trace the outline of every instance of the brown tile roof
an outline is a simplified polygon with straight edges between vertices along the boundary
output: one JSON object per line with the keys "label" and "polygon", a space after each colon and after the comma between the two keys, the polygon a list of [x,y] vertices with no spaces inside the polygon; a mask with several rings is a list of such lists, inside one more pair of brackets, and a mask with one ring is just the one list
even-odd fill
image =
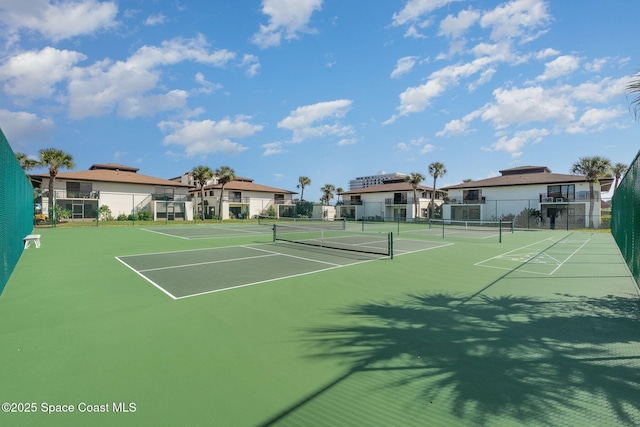
{"label": "brown tile roof", "polygon": [[[410,183],[404,182],[392,183],[384,184],[351,190],[344,192],[338,194],[342,195],[360,194],[367,193],[380,193],[402,191],[414,191]],[[416,190],[423,191],[431,191],[433,187],[422,186],[424,185],[419,185]]]}
{"label": "brown tile roof", "polygon": [[[135,172],[109,169],[97,169],[74,172],[59,172],[55,179],[100,182],[111,182],[135,184],[141,184],[176,187],[191,187],[190,185],[140,174]],[[34,177],[49,178],[48,174],[34,175]]]}
{"label": "brown tile roof", "polygon": [[[273,193],[297,194],[299,193],[287,190],[271,187],[253,183],[253,180],[241,181],[234,180],[230,182],[225,185],[225,190],[248,191],[264,192]],[[216,189],[220,189],[222,184],[211,185],[205,186],[205,190]],[[192,191],[196,192],[197,190],[193,189]]]}
{"label": "brown tile roof", "polygon": [[[512,174],[501,176],[443,187],[442,190],[488,187],[518,186],[521,185],[546,184],[580,183],[587,182],[584,176],[578,175],[572,175],[549,173],[534,173]],[[601,178],[599,181],[603,191],[607,191],[613,181],[613,178]]]}

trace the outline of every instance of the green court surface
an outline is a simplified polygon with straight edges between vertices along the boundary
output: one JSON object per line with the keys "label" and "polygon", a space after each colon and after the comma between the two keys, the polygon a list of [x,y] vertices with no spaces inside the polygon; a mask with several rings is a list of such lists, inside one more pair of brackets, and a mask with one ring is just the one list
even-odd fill
{"label": "green court surface", "polygon": [[172,227],[107,227],[72,229],[42,229],[42,247],[26,250],[0,298],[0,399],[3,403],[0,425],[15,426],[460,426],[573,426],[640,425],[640,314],[638,290],[610,234],[566,231],[519,231],[503,235],[502,243],[470,232],[444,236],[415,228],[395,230],[394,258],[274,242],[269,227],[244,224]]}

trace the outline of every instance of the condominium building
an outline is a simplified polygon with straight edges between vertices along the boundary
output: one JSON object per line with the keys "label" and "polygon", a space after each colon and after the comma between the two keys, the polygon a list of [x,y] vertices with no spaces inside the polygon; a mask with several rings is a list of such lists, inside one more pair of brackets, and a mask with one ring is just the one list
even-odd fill
{"label": "condominium building", "polygon": [[392,181],[397,182],[403,182],[407,174],[397,173],[387,173],[381,172],[375,175],[357,177],[349,182],[349,190],[353,190],[360,189],[368,187],[380,185],[386,182]]}

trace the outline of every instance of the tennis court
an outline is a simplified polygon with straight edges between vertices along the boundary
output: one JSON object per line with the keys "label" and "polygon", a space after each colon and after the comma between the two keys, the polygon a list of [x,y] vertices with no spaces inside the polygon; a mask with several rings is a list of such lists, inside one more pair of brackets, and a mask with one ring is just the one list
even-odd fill
{"label": "tennis court", "polygon": [[[338,250],[334,247],[327,247],[326,230],[287,227],[285,235],[288,240],[277,243],[248,245],[121,256],[115,258],[164,293],[173,299],[179,299],[276,281],[377,260],[391,261],[383,252],[375,253],[384,248],[371,247],[378,242],[372,240],[377,234],[333,232],[331,239],[338,242]],[[404,254],[448,246],[448,243],[397,240],[395,250],[397,256]],[[300,233],[304,233],[304,241],[302,245],[294,241],[301,238]],[[324,241],[318,240],[322,234]],[[211,237],[216,236],[208,232]],[[373,248],[374,252],[368,251]]]}
{"label": "tennis court", "polygon": [[[362,224],[346,223],[346,230],[327,228],[310,234],[291,224],[275,243],[272,228],[264,225],[234,223],[205,225],[41,229],[41,248],[25,250],[0,299],[0,370],[2,402],[15,403],[16,411],[0,412],[0,425],[95,426],[183,425],[280,426],[455,426],[565,426],[640,425],[640,317],[638,288],[610,234],[553,230],[507,233],[502,240],[462,235],[413,234],[395,230],[362,228]],[[387,231],[393,232],[394,258],[365,251],[383,251]],[[74,406],[75,412],[43,413],[42,404]],[[356,249],[350,251],[317,245],[344,240]],[[17,412],[18,403],[31,403],[37,405],[35,413]],[[98,410],[105,404],[109,412],[86,412],[87,405]],[[311,240],[312,245],[284,241]],[[135,412],[123,412],[133,402]]]}

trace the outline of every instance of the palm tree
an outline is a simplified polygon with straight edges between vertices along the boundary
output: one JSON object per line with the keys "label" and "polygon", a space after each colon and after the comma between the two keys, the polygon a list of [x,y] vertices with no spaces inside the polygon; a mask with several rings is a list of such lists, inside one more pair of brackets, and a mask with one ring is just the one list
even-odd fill
{"label": "palm tree", "polygon": [[636,120],[637,120],[640,112],[640,72],[631,78],[629,82],[626,87],[627,92],[630,93],[636,94],[635,99],[631,102]]}
{"label": "palm tree", "polygon": [[340,197],[342,192],[344,191],[342,187],[337,187],[335,190],[338,198],[337,202],[339,205],[340,201]]}
{"label": "palm tree", "polygon": [[55,207],[54,186],[56,176],[61,168],[72,169],[74,165],[72,156],[64,151],[53,148],[39,150],[39,154],[40,158],[39,165],[45,167],[49,167],[49,176],[50,176],[48,188],[49,192],[48,198],[49,202],[49,217],[54,223],[55,219],[54,217]]}
{"label": "palm tree", "polygon": [[34,168],[40,164],[37,160],[29,159],[27,155],[28,154],[17,152],[19,153],[15,153],[16,158],[20,164],[21,168],[25,171],[30,170]]}
{"label": "palm tree", "polygon": [[589,182],[590,197],[589,220],[589,227],[594,229],[593,216],[593,212],[595,199],[593,183],[600,178],[610,176],[611,164],[608,159],[598,156],[591,157],[587,157],[579,158],[579,161],[573,164],[571,170],[571,174],[577,174],[584,175],[586,180]]}
{"label": "palm tree", "polygon": [[323,195],[320,201],[324,204],[329,205],[329,201],[334,197],[334,194],[336,190],[334,185],[330,184],[325,184],[321,189]]}
{"label": "palm tree", "polygon": [[616,189],[622,176],[626,172],[628,167],[626,164],[621,163],[617,163],[611,166],[611,172],[614,176],[615,177],[614,190]]}
{"label": "palm tree", "polygon": [[300,176],[298,179],[299,184],[296,187],[301,189],[301,195],[300,200],[304,202],[304,196],[303,198],[304,192],[304,188],[312,183],[309,177],[305,176]]}
{"label": "palm tree", "polygon": [[192,173],[194,183],[198,184],[201,194],[201,218],[204,222],[205,217],[204,198],[204,188],[209,180],[213,177],[213,172],[209,166],[200,165],[193,168]]}
{"label": "palm tree", "polygon": [[417,188],[425,178],[423,175],[417,172],[412,172],[407,176],[405,178],[405,182],[409,183],[413,189],[414,215],[414,219],[419,217],[418,211],[418,207]]}
{"label": "palm tree", "polygon": [[227,166],[223,166],[215,170],[214,174],[216,177],[218,182],[221,186],[219,203],[218,216],[221,222],[222,219],[222,215],[223,193],[225,185],[235,179],[235,171],[231,168]]}
{"label": "palm tree", "polygon": [[429,209],[429,217],[432,218],[435,204],[436,184],[438,178],[444,176],[447,172],[446,168],[444,164],[440,162],[433,162],[428,166],[429,174],[434,178],[433,185],[433,190],[431,194],[431,201]]}

